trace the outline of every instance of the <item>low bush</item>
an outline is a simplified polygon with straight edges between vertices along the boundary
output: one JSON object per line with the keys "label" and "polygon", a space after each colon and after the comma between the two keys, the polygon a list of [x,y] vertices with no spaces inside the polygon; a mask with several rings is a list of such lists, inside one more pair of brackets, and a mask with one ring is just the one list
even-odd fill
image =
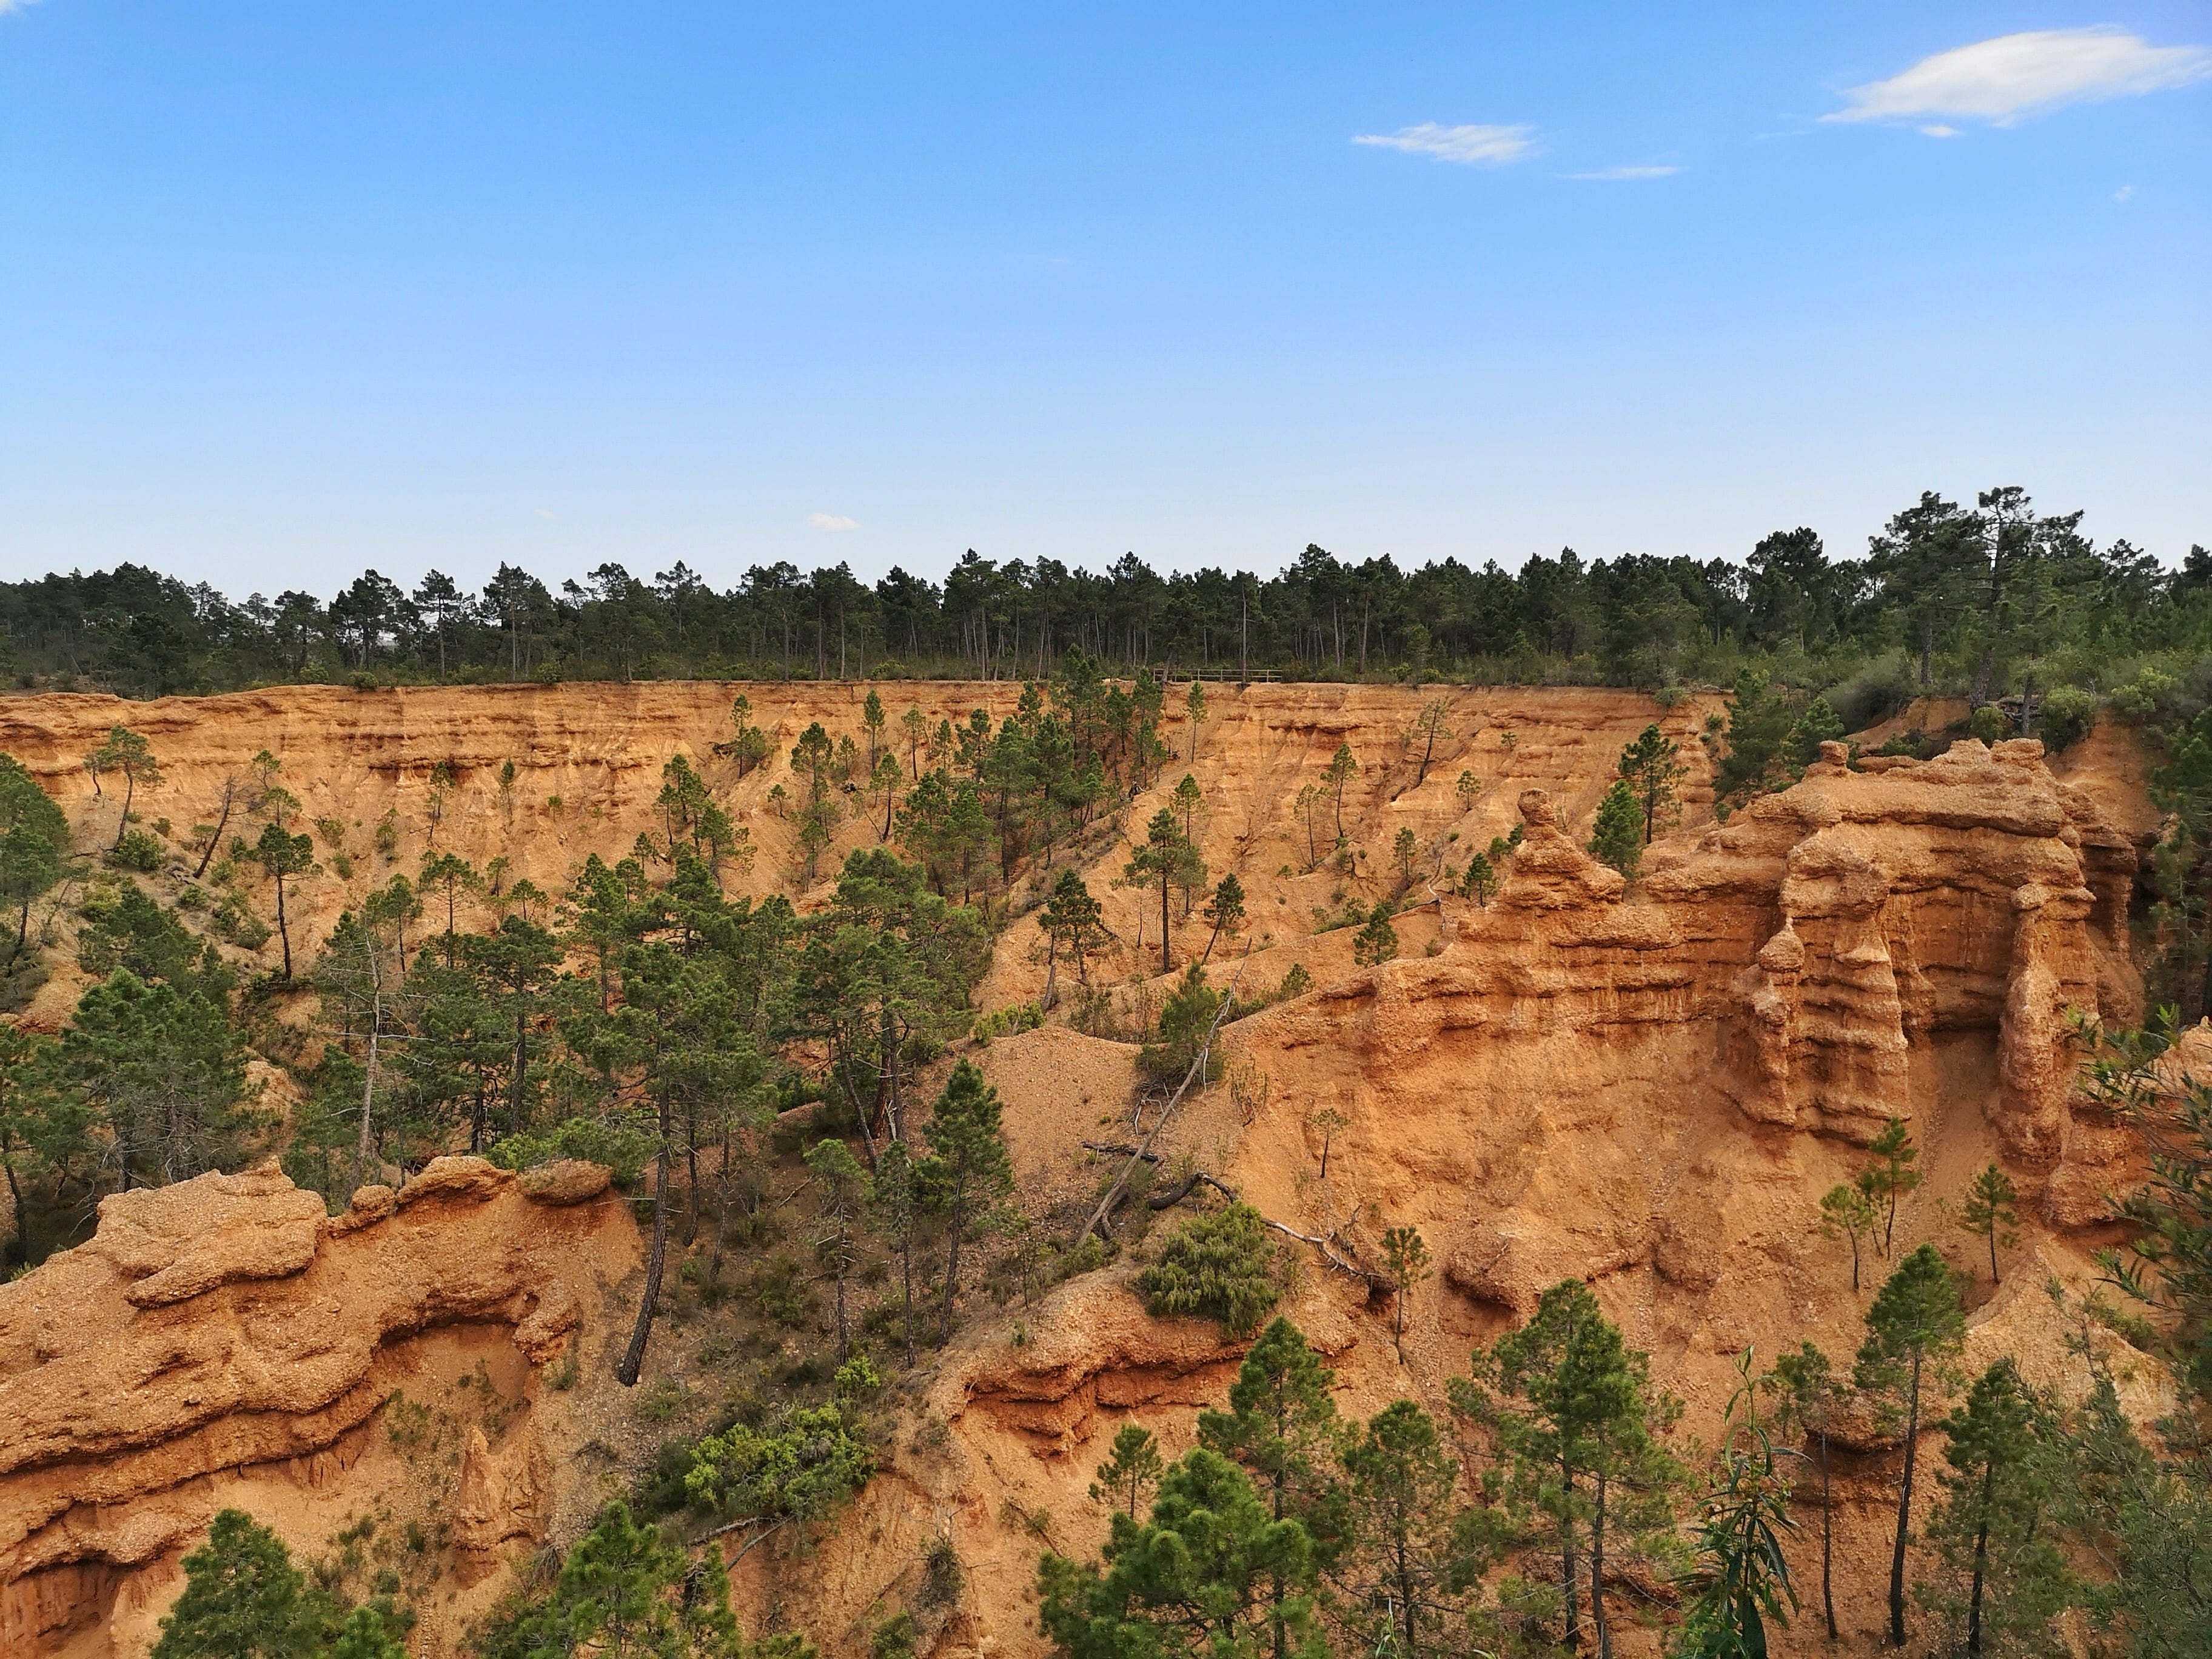
{"label": "low bush", "polygon": [[1280,1298],[1279,1253],[1268,1237],[1263,1218],[1250,1206],[1239,1201],[1216,1213],[1190,1218],[1168,1239],[1158,1261],[1139,1274],[1135,1284],[1154,1316],[1196,1315],[1217,1319],[1231,1335],[1242,1336],[1254,1330]]}

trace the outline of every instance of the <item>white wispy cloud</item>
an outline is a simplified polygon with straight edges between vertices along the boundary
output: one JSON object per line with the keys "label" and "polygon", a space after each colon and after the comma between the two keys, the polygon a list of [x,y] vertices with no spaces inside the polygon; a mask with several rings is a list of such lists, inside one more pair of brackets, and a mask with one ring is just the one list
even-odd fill
{"label": "white wispy cloud", "polygon": [[838,532],[855,530],[860,527],[857,520],[851,518],[816,511],[806,515],[805,522],[808,527],[822,531]]}
{"label": "white wispy cloud", "polygon": [[1674,175],[1684,170],[1680,166],[1670,164],[1639,164],[1620,166],[1565,175],[1572,179],[1616,181],[1629,181],[1660,179]]}
{"label": "white wispy cloud", "polygon": [[[1927,57],[1896,76],[1845,91],[1846,106],[1820,118],[1827,123],[1926,122],[1934,118],[1971,118],[2003,126],[2072,104],[2100,101],[2179,88],[2212,77],[2212,51],[2199,46],[2154,46],[2138,35],[2117,27],[2024,32],[1991,39]],[[1935,137],[1953,137],[1954,131],[1936,119],[1921,130]]]}
{"label": "white wispy cloud", "polygon": [[533,509],[534,514],[543,520],[555,520],[558,515],[551,510],[542,508]]}
{"label": "white wispy cloud", "polygon": [[2114,194],[2113,199],[2117,202],[2124,203],[2130,199],[2136,192],[2136,188],[2132,184],[2120,187]]}
{"label": "white wispy cloud", "polygon": [[1356,134],[1352,142],[1357,144],[1385,148],[1463,165],[1493,167],[1520,161],[1536,152],[1532,127],[1522,125],[1444,125],[1431,122],[1402,129],[1394,134]]}
{"label": "white wispy cloud", "polygon": [[0,15],[4,15],[13,12],[27,9],[35,0],[0,0]]}

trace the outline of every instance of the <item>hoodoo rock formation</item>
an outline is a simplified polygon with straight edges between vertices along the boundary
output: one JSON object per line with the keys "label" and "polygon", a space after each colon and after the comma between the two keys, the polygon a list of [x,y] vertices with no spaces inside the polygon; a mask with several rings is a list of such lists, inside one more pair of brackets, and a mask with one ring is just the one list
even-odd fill
{"label": "hoodoo rock formation", "polygon": [[[567,1364],[585,1320],[635,1262],[637,1240],[624,1206],[606,1200],[605,1170],[562,1165],[520,1179],[477,1158],[438,1158],[400,1192],[369,1186],[336,1218],[272,1166],[107,1197],[94,1238],[0,1291],[0,1651],[58,1652],[82,1636],[88,1651],[143,1651],[127,1635],[217,1509],[231,1504],[277,1520],[370,1509],[410,1485],[419,1509],[452,1512],[457,1577],[477,1577],[554,1519],[540,1472],[564,1431],[548,1426],[543,1371]],[[448,1426],[455,1458],[397,1457],[371,1443],[371,1419],[400,1396],[447,1397],[477,1360],[487,1382],[475,1392],[502,1443],[495,1454],[482,1419],[441,1425],[426,1412],[413,1451],[432,1449]]]}
{"label": "hoodoo rock formation", "polygon": [[1641,1264],[1680,1290],[1710,1291],[1729,1248],[1724,1219],[1751,1188],[1791,1172],[1799,1238],[1814,1232],[1800,1169],[1842,1161],[1895,1114],[2000,1158],[2057,1229],[2095,1224],[2130,1152],[2126,1137],[2075,1092],[2071,1017],[2136,1018],[2142,988],[2124,950],[2136,848],[2081,793],[2056,782],[2036,742],[1968,742],[1926,763],[1881,760],[1854,771],[1834,744],[1800,783],[1696,836],[1655,844],[1632,893],[1566,836],[1542,791],[1521,797],[1526,837],[1503,890],[1488,908],[1446,898],[1441,955],[1389,963],[1251,1022],[1239,1049],[1274,1079],[1277,1105],[1239,1155],[1257,1181],[1277,1163],[1303,1164],[1304,1117],[1322,1104],[1344,1114],[1346,1165],[1452,1240],[1449,1280],[1475,1302],[1525,1312],[1542,1287],[1565,1274],[1602,1275]]}

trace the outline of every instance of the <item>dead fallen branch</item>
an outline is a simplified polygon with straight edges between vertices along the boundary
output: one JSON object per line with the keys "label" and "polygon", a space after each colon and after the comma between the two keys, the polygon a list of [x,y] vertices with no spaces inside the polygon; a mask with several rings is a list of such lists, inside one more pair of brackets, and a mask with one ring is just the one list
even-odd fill
{"label": "dead fallen branch", "polygon": [[1148,1207],[1155,1212],[1166,1210],[1179,1202],[1201,1183],[1212,1188],[1234,1203],[1238,1196],[1234,1189],[1202,1171],[1194,1171],[1171,1192],[1153,1195],[1146,1200]]}
{"label": "dead fallen branch", "polygon": [[1223,997],[1206,1036],[1184,1079],[1154,1124],[1073,1241],[1078,1246],[1094,1231],[1110,1243],[1106,1220],[1121,1200],[1135,1168],[1194,1082],[1204,1076],[1209,1060],[1212,1044],[1226,1012],[1235,1001],[1235,994],[1253,947],[1249,939],[1227,994]]}
{"label": "dead fallen branch", "polygon": [[1085,1140],[1080,1143],[1086,1149],[1103,1153],[1139,1157],[1149,1163],[1157,1164],[1160,1161],[1159,1155],[1141,1149],[1127,1143],[1112,1143]]}
{"label": "dead fallen branch", "polygon": [[1266,1225],[1293,1239],[1316,1248],[1330,1266],[1363,1281],[1370,1289],[1387,1288],[1388,1281],[1383,1276],[1344,1258],[1334,1248],[1333,1236],[1319,1237],[1303,1234],[1279,1222],[1267,1218]]}

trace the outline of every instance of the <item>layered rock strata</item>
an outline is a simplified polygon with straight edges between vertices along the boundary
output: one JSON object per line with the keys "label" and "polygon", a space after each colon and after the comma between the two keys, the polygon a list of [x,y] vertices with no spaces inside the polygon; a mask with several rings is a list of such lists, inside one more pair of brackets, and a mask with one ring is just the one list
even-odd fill
{"label": "layered rock strata", "polygon": [[[93,1239],[0,1290],[0,1650],[36,1653],[95,1611],[125,1577],[196,1539],[216,1506],[210,1492],[216,1479],[276,1465],[310,1486],[359,1454],[349,1440],[392,1396],[401,1346],[442,1327],[502,1329],[532,1364],[563,1361],[581,1324],[583,1297],[599,1297],[635,1258],[635,1229],[596,1166],[557,1166],[523,1182],[478,1158],[438,1158],[400,1192],[369,1186],[336,1218],[272,1165],[107,1197]],[[529,1433],[496,1457],[477,1431],[467,1443],[455,1527],[461,1555],[483,1565],[544,1519],[536,1489],[544,1455]]]}

